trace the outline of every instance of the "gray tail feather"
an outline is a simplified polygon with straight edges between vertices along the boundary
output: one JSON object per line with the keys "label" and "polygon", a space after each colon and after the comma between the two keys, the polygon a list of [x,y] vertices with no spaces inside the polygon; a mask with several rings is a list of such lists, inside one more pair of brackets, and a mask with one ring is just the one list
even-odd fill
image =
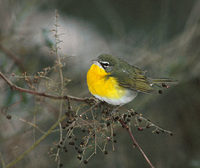
{"label": "gray tail feather", "polygon": [[157,84],[155,83],[159,84],[166,83],[167,84],[168,83],[177,84],[178,82],[179,81],[167,78],[159,78],[157,79],[151,79],[152,83],[153,84]]}
{"label": "gray tail feather", "polygon": [[168,85],[174,85],[178,83],[178,81],[176,80],[171,79],[167,78],[160,78],[156,79],[151,79],[152,86],[154,86],[153,88],[154,92],[156,92],[160,94],[162,94],[163,90],[162,88],[167,88],[171,87]]}

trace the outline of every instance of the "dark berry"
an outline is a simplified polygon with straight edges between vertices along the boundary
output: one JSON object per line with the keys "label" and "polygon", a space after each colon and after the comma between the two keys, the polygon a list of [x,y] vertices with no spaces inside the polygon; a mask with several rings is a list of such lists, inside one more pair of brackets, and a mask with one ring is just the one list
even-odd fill
{"label": "dark berry", "polygon": [[76,144],[72,141],[68,143],[70,144],[68,145],[74,145]]}
{"label": "dark berry", "polygon": [[108,121],[106,125],[108,126],[106,127],[110,126],[110,124]]}
{"label": "dark berry", "polygon": [[155,133],[160,134],[160,131],[158,130],[155,131],[157,132]]}
{"label": "dark berry", "polygon": [[79,148],[78,153],[82,154],[84,152],[80,149]]}
{"label": "dark berry", "polygon": [[164,83],[162,83],[162,87],[168,88],[168,86]]}
{"label": "dark berry", "polygon": [[85,165],[86,164],[89,162],[86,160],[83,161]]}
{"label": "dark berry", "polygon": [[12,116],[8,114],[6,117],[9,121],[12,117]]}
{"label": "dark berry", "polygon": [[119,120],[119,117],[117,115],[114,119],[115,121]]}
{"label": "dark berry", "polygon": [[138,127],[138,131],[143,131],[143,128],[142,127]]}
{"label": "dark berry", "polygon": [[131,115],[134,116],[136,114],[133,112],[131,112]]}
{"label": "dark berry", "polygon": [[152,126],[148,125],[147,124],[146,128],[150,128]]}
{"label": "dark berry", "polygon": [[77,157],[80,161],[82,158],[81,156],[77,156]]}
{"label": "dark berry", "polygon": [[130,122],[132,120],[128,119],[127,118],[127,122]]}

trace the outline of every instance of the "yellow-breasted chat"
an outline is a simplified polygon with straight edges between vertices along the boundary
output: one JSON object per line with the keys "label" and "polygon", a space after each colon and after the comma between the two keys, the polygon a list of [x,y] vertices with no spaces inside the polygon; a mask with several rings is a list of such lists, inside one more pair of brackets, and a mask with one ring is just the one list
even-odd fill
{"label": "yellow-breasted chat", "polygon": [[149,93],[161,93],[160,87],[167,87],[166,83],[174,82],[170,79],[165,78],[155,79],[146,76],[144,71],[136,67],[131,65],[123,60],[108,54],[103,54],[98,57],[96,61],[94,61],[87,73],[87,82],[88,88],[91,94],[100,100],[108,103],[114,105],[122,105],[130,102],[136,97],[138,92]]}

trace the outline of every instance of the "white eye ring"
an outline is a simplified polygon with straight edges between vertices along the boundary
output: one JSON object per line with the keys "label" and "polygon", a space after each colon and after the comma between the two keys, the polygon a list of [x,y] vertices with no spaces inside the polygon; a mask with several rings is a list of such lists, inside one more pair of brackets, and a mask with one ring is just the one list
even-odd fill
{"label": "white eye ring", "polygon": [[105,61],[101,61],[99,62],[103,68],[105,68],[109,66],[109,62]]}

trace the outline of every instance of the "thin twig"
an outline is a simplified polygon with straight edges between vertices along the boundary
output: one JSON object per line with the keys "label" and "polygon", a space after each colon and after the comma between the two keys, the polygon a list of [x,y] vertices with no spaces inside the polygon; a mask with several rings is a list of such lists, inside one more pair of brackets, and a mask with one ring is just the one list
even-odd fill
{"label": "thin twig", "polygon": [[[159,130],[164,133],[166,133],[172,136],[173,134],[171,131],[164,129],[159,126],[155,124],[149,120],[140,115],[139,118],[140,118],[149,124],[149,126],[157,128],[154,130]],[[137,113],[137,115],[138,115],[138,114]]]}
{"label": "thin twig", "polygon": [[22,92],[29,93],[29,94],[41,96],[57,100],[68,99],[75,101],[86,102],[88,101],[88,98],[81,98],[68,95],[60,96],[51,95],[43,92],[38,92],[36,91],[23,88],[20,87],[14,84],[6,77],[5,76],[1,71],[0,73],[0,77],[9,85],[12,90],[16,90]]}
{"label": "thin twig", "polygon": [[[55,14],[55,35],[54,33],[55,39],[55,54],[57,58],[57,62],[58,66],[59,74],[61,86],[60,87],[60,94],[58,95],[63,96],[64,92],[63,91],[64,87],[64,83],[62,67],[63,66],[61,62],[61,58],[59,54],[58,53],[59,47],[58,45],[60,41],[59,39],[58,30],[58,13],[56,9]],[[63,107],[63,100],[60,101],[59,110],[59,112],[58,121],[62,115]],[[59,154],[60,152],[60,148],[58,148],[57,150],[56,159],[54,160],[58,161],[57,167],[58,166],[59,168],[60,160]],[[60,142],[61,142],[63,138],[62,139],[63,135],[61,122],[60,124],[59,122],[60,136]],[[70,100],[68,99],[67,99],[68,101]]]}
{"label": "thin twig", "polygon": [[113,129],[113,124],[112,122],[110,126],[111,132],[112,144],[112,148],[114,152],[115,150],[114,142]]}
{"label": "thin twig", "polygon": [[94,152],[86,159],[88,161],[95,155],[97,154]]}
{"label": "thin twig", "polygon": [[0,152],[0,159],[2,167],[3,168],[5,168],[5,164],[2,154]]}
{"label": "thin twig", "polygon": [[79,115],[81,117],[85,114],[90,111],[98,105],[101,103],[99,102],[98,102],[93,105],[88,109]]}
{"label": "thin twig", "polygon": [[20,155],[13,161],[6,165],[6,168],[9,168],[13,166],[21,160],[29,153],[39,145],[47,136],[51,134],[54,129],[59,125],[59,123],[66,119],[66,115],[63,115],[60,119],[60,120],[54,123],[43,136],[42,136],[30,147],[24,152]]}
{"label": "thin twig", "polygon": [[[97,150],[95,149],[97,149],[96,144],[97,146],[97,136],[96,129],[97,131],[96,124],[95,125],[96,121],[95,117],[93,113],[93,109],[91,109],[91,114],[93,119],[93,123],[94,133],[95,137],[93,138],[95,138],[94,143],[94,153],[95,155]],[[92,154],[91,157],[93,156]],[[89,160],[88,158],[87,160]]]}
{"label": "thin twig", "polygon": [[26,123],[34,128],[35,128],[40,132],[43,134],[46,133],[38,127],[35,123],[32,123],[22,118],[19,118],[19,120],[25,123]]}
{"label": "thin twig", "polygon": [[126,129],[128,132],[131,138],[133,143],[139,150],[142,154],[145,159],[150,166],[151,168],[155,168],[152,164],[151,162],[146,155],[140,146],[137,142],[132,133],[130,129],[124,122],[122,119],[120,119],[118,120],[123,127],[126,128]]}

